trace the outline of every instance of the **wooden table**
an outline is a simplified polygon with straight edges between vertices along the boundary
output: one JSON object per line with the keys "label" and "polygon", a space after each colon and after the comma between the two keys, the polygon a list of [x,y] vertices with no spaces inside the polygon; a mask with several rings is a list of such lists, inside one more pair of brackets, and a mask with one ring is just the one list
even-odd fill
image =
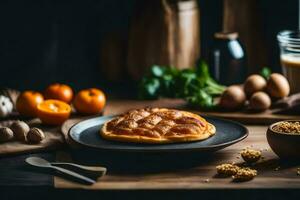
{"label": "wooden table", "polygon": [[[132,155],[124,164],[130,167],[140,165],[140,162],[149,162],[153,165],[153,162],[159,165],[164,165],[164,159],[168,159],[170,170],[168,166],[163,166],[163,170],[157,170],[153,173],[144,172],[137,174],[132,172],[119,174],[112,172],[107,175],[93,186],[85,186],[64,180],[56,177],[54,182],[56,188],[81,188],[95,190],[160,190],[165,189],[169,190],[182,189],[196,190],[219,189],[251,189],[259,189],[263,188],[268,189],[280,188],[283,189],[300,188],[300,176],[297,176],[297,167],[300,167],[300,164],[281,162],[269,147],[266,138],[267,125],[248,125],[249,135],[246,139],[225,149],[209,155],[199,155],[175,154],[175,158],[159,158],[164,155],[158,155],[154,156],[146,154],[139,155],[132,160]],[[238,163],[244,162],[238,152],[247,147],[262,150],[263,158],[255,167],[258,171],[258,176],[250,182],[236,183],[232,182],[230,178],[217,178],[215,168],[218,164],[235,162]],[[185,103],[180,100],[140,101],[132,101],[128,100],[121,103],[118,101],[111,101],[108,105],[104,114],[107,115],[121,113],[129,109],[150,106],[185,108]],[[114,159],[124,160],[123,155],[114,155]],[[180,161],[185,162],[187,166],[182,167]],[[173,169],[175,165],[180,165],[180,167]],[[149,167],[146,163],[144,168]],[[83,160],[80,157],[76,160]],[[109,171],[111,166],[107,166]],[[93,159],[93,156],[87,159]],[[252,119],[248,117],[248,121]],[[104,154],[103,157],[108,156]],[[189,167],[188,163],[191,163]],[[149,161],[147,159],[149,156]]]}
{"label": "wooden table", "polygon": [[[259,196],[262,196],[263,191],[267,191],[264,197],[269,197],[268,195],[276,193],[276,197],[290,195],[291,198],[299,195],[300,181],[300,176],[297,175],[297,169],[300,164],[280,161],[276,155],[271,151],[268,145],[265,134],[267,127],[266,125],[248,125],[249,135],[245,140],[212,154],[207,155],[193,154],[178,154],[168,155],[158,154],[154,155],[148,154],[126,154],[118,153],[112,154],[108,152],[97,152],[84,149],[79,149],[75,150],[65,149],[53,152],[48,159],[64,160],[70,160],[84,164],[102,164],[108,168],[108,174],[104,177],[98,180],[96,184],[89,186],[69,181],[56,176],[49,175],[32,171],[24,176],[21,174],[27,172],[19,165],[15,171],[9,171],[10,166],[14,166],[15,158],[10,158],[0,159],[0,176],[6,174],[4,181],[0,179],[0,192],[16,191],[16,187],[22,190],[24,185],[29,185],[31,189],[41,186],[45,186],[53,192],[68,192],[66,196],[72,195],[76,197],[80,191],[85,191],[85,195],[96,193],[102,195],[110,191],[119,191],[119,195],[123,198],[130,196],[123,196],[124,192],[128,193],[135,197],[136,194],[144,193],[143,197],[147,197],[151,199],[147,191],[152,191],[152,195],[156,195],[160,196],[164,193],[176,195],[183,191],[188,194],[201,193],[208,197],[212,196],[222,198],[236,192],[238,200],[240,192],[247,193],[251,193],[250,197],[257,197],[257,189],[259,189]],[[235,162],[239,163],[243,162],[238,152],[247,147],[262,150],[263,158],[258,164],[252,167],[258,170],[258,176],[251,181],[239,183],[232,182],[231,178],[217,178],[215,168],[218,164]],[[133,104],[128,101],[121,105],[117,102],[111,102],[106,110],[105,115],[118,113],[126,109],[148,105],[153,105],[149,102],[142,102]],[[8,162],[9,164],[4,174],[1,166],[6,166]],[[27,156],[20,156],[16,165]],[[164,103],[172,107],[175,105],[166,101]],[[27,181],[28,176],[32,178],[32,181]],[[282,190],[289,191],[289,193],[282,193]]]}
{"label": "wooden table", "polygon": [[[233,189],[263,189],[261,188],[270,189],[279,188],[283,189],[300,188],[300,176],[297,176],[297,169],[300,165],[293,163],[282,163],[278,158],[270,149],[267,143],[265,134],[267,127],[265,126],[247,126],[250,132],[249,136],[243,141],[213,154],[208,155],[209,158],[198,157],[201,159],[198,163],[193,160],[184,159],[186,155],[175,155],[183,162],[192,162],[196,164],[190,168],[178,169],[171,169],[170,171],[138,174],[128,174],[124,173],[118,174],[113,172],[109,173],[95,184],[91,186],[86,186],[55,177],[54,182],[56,188],[81,188],[95,190],[144,190],[151,189],[160,190],[164,189],[171,190],[181,189],[188,190],[226,189],[228,188]],[[231,178],[217,178],[215,169],[216,165],[223,163],[229,163],[233,162],[237,163],[241,163],[242,159],[239,154],[242,149],[247,147],[262,150],[263,158],[258,164],[252,167],[258,170],[258,176],[251,181],[240,183],[231,182]],[[138,163],[127,163],[128,164],[140,164]],[[125,160],[123,165],[127,165]],[[179,162],[175,160],[174,164]],[[193,159],[197,159],[196,155]],[[147,155],[143,155],[142,156],[147,157]]]}

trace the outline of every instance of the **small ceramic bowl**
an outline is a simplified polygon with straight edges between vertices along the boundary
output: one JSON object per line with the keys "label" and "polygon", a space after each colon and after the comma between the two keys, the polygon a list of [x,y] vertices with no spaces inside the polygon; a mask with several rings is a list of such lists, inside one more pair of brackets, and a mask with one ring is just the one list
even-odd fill
{"label": "small ceramic bowl", "polygon": [[[300,133],[299,135],[290,133],[284,133],[273,130],[273,127],[284,121],[282,121],[270,125],[267,131],[267,140],[271,148],[280,158],[287,159],[291,159],[295,160],[296,159],[300,159]],[[299,121],[300,123],[300,120],[285,120],[285,121],[290,122],[295,122]]]}

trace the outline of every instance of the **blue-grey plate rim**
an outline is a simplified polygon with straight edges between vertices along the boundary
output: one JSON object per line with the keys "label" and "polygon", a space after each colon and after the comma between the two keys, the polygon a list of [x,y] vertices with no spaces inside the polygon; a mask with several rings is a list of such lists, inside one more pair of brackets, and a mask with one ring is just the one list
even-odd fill
{"label": "blue-grey plate rim", "polygon": [[[118,116],[116,115],[111,115],[105,116],[96,117],[84,120],[76,123],[69,129],[68,134],[69,138],[76,143],[87,147],[105,151],[111,151],[134,152],[179,152],[194,151],[213,152],[224,148],[234,144],[243,140],[249,135],[249,130],[245,126],[238,122],[226,119],[223,119],[209,116],[205,116],[207,121],[214,120],[218,120],[230,124],[237,126],[243,130],[243,134],[242,136],[230,141],[219,144],[212,145],[199,147],[195,148],[166,148],[162,149],[144,148],[137,149],[132,147],[137,145],[142,146],[142,145],[154,147],[159,145],[164,147],[179,144],[183,146],[192,143],[202,142],[206,140],[200,141],[189,142],[183,143],[157,144],[141,144],[125,142],[108,141],[112,143],[111,147],[102,147],[98,145],[89,144],[79,140],[77,136],[75,136],[75,132],[76,128],[90,123],[94,123],[93,126],[85,127],[81,132],[76,134],[79,135],[85,130],[94,126],[100,126],[103,122],[95,125],[95,121],[99,121],[108,120]],[[119,148],[113,147],[121,144],[123,145],[125,144],[132,148]],[[99,139],[108,140],[101,138],[99,133]],[[216,128],[218,132],[218,127],[216,127]],[[211,137],[215,137],[217,135]]]}

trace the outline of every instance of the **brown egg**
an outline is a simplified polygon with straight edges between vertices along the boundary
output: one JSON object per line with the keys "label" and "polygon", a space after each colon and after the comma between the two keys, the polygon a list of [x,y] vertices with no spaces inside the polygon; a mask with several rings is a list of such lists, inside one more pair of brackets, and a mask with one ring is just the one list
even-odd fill
{"label": "brown egg", "polygon": [[263,92],[255,92],[251,97],[249,101],[249,107],[254,110],[261,111],[263,111],[267,109],[271,106],[271,99],[268,95],[267,93]]}
{"label": "brown egg", "polygon": [[246,100],[246,96],[242,88],[242,87],[235,85],[231,85],[233,86],[229,86],[223,93],[221,97],[220,103],[219,105],[224,108],[227,109],[236,109],[240,108],[245,105]]}
{"label": "brown egg", "polygon": [[261,91],[262,91],[266,88],[267,84],[267,81],[261,76],[257,74],[255,74],[250,76],[246,79],[246,80],[244,84],[244,90],[247,96],[249,97],[256,92]]}
{"label": "brown egg", "polygon": [[276,98],[282,98],[288,96],[290,92],[290,87],[288,82],[286,78],[282,75],[278,73],[272,73],[267,83],[267,91],[270,96]]}

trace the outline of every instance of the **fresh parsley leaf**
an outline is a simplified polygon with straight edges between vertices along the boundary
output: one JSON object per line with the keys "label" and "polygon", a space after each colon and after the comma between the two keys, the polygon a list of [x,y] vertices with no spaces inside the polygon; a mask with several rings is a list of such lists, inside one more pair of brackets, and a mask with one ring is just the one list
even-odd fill
{"label": "fresh parsley leaf", "polygon": [[225,86],[219,85],[210,75],[208,65],[202,60],[201,60],[196,68],[191,68],[180,70],[176,68],[172,67],[166,67],[155,65],[151,67],[149,75],[145,76],[142,80],[140,84],[139,91],[139,97],[143,99],[155,99],[161,97],[173,97],[182,98],[186,100],[189,104],[197,107],[206,108],[210,108],[214,107],[214,97],[221,95],[225,89]]}
{"label": "fresh parsley leaf", "polygon": [[157,65],[155,65],[151,67],[151,74],[156,77],[161,77],[164,73],[165,70],[164,67],[161,67]]}
{"label": "fresh parsley leaf", "polygon": [[139,98],[144,99],[155,99],[159,97],[160,81],[156,78],[151,78],[149,79],[145,78],[140,85],[139,90]]}
{"label": "fresh parsley leaf", "polygon": [[197,64],[196,73],[198,77],[200,77],[204,79],[206,79],[210,78],[210,76],[209,69],[207,64],[204,60],[200,60],[198,66]]}

